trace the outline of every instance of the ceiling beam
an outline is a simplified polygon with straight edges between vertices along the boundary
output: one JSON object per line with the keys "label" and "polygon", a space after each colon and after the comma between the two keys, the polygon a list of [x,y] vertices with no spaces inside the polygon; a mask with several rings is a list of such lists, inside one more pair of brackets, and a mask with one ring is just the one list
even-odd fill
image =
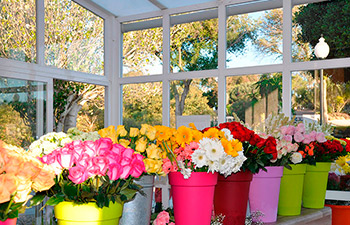
{"label": "ceiling beam", "polygon": [[157,7],[161,10],[164,10],[168,8],[165,6],[157,0],[148,0],[148,1]]}

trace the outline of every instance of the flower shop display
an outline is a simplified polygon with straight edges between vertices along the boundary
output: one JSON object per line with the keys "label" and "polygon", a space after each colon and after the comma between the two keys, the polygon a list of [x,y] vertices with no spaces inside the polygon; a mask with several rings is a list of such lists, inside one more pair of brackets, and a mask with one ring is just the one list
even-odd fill
{"label": "flower shop display", "polygon": [[[350,157],[349,152],[347,155],[338,157],[338,158],[332,166],[331,169],[332,172],[329,173],[327,188],[330,192],[340,193],[346,196],[349,196],[350,186]],[[335,225],[346,224],[350,224],[350,216],[349,218],[350,210],[350,203],[349,198],[345,200],[334,199],[330,199],[325,201],[325,206],[332,207],[332,224]],[[349,140],[344,139],[342,140],[346,142],[348,148]]]}
{"label": "flower shop display", "polygon": [[[46,204],[49,205],[54,205],[55,214],[66,216],[65,210],[69,211],[81,208],[85,209],[90,208],[91,214],[98,216],[88,223],[89,224],[118,224],[121,213],[123,203],[132,200],[136,193],[141,187],[134,183],[134,179],[139,177],[145,172],[145,168],[142,155],[136,153],[131,149],[118,144],[113,144],[112,140],[108,138],[101,138],[95,141],[86,141],[76,140],[41,157],[40,160],[54,169],[56,175],[55,180],[55,184],[49,191],[37,193],[34,202],[39,202],[46,196],[50,197]],[[79,221],[70,220],[73,218],[60,217],[57,224],[74,224]],[[110,222],[101,221],[101,214],[110,214],[112,207],[119,211],[113,212],[113,223],[111,221],[110,216],[104,218]]]}
{"label": "flower shop display", "polygon": [[49,166],[45,165],[27,152],[20,148],[12,146],[0,141],[0,223],[5,224],[15,224],[19,213],[23,213],[25,210],[27,201],[33,196],[30,195],[31,191],[44,191],[50,189],[54,184],[54,179],[55,173]]}
{"label": "flower shop display", "polygon": [[177,225],[191,224],[194,225],[209,225],[211,220],[212,208],[215,187],[218,172],[228,176],[232,173],[238,172],[246,159],[243,154],[242,147],[242,143],[238,140],[233,139],[227,136],[225,132],[221,131],[216,128],[209,128],[203,132],[198,131],[193,124],[190,124],[192,128],[182,126],[177,129],[178,130],[163,126],[157,126],[157,142],[162,148],[167,150],[169,158],[164,158],[163,171],[169,175],[169,181],[172,187],[172,191],[175,219]]}
{"label": "flower shop display", "polygon": [[260,212],[264,215],[260,220],[261,222],[268,223],[275,222],[277,219],[277,214],[279,198],[281,178],[282,178],[284,166],[291,164],[301,163],[301,155],[297,152],[299,145],[296,143],[292,143],[288,136],[282,134],[281,127],[293,124],[293,121],[281,113],[276,115],[274,114],[269,115],[265,121],[259,125],[257,131],[262,137],[266,138],[270,136],[274,137],[276,140],[277,158],[266,163],[266,171],[261,169],[258,173],[254,174],[250,187],[249,194],[249,204],[251,213]]}
{"label": "flower shop display", "polygon": [[335,139],[329,136],[326,137],[331,140],[325,140],[324,142],[318,141],[314,143],[314,157],[312,158],[315,162],[315,165],[307,165],[304,184],[303,195],[303,207],[308,208],[322,208],[324,207],[328,176],[331,164],[337,157],[344,155],[347,153],[345,148],[346,142],[339,139]]}
{"label": "flower shop display", "polygon": [[142,124],[140,129],[132,127],[127,131],[123,125],[118,125],[116,130],[114,126],[110,126],[97,132],[103,137],[110,137],[115,143],[119,143],[124,146],[133,149],[138,153],[144,156],[143,161],[145,165],[146,173],[141,176],[140,179],[134,181],[142,187],[142,191],[144,194],[137,193],[133,201],[124,204],[123,213],[120,223],[122,225],[149,225],[151,216],[153,193],[154,179],[154,175],[162,175],[164,174],[162,169],[163,159],[166,156],[162,150],[156,145],[155,140],[156,128],[146,124]]}
{"label": "flower shop display", "polygon": [[247,159],[242,166],[243,171],[227,176],[219,176],[218,184],[215,189],[214,206],[215,213],[225,215],[224,224],[243,224],[245,220],[250,186],[253,175],[253,173],[258,173],[260,169],[265,169],[265,166],[271,161],[277,160],[278,155],[276,147],[276,140],[272,137],[263,138],[239,122],[232,122],[228,123],[223,123],[218,126],[218,128],[226,133],[232,138],[239,140],[243,144],[244,154],[247,158]]}

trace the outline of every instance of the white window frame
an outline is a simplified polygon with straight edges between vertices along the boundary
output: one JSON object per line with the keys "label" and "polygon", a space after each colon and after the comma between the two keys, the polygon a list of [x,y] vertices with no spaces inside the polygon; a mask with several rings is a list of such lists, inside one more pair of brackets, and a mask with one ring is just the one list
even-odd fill
{"label": "white window frame", "polygon": [[45,15],[44,0],[36,0],[36,63],[31,63],[23,62],[11,59],[4,58],[0,58],[0,76],[17,79],[43,82],[47,84],[47,110],[46,114],[47,118],[46,128],[47,132],[53,131],[54,124],[53,97],[53,79],[59,79],[72,81],[99,85],[104,86],[106,91],[105,104],[105,125],[110,125],[113,121],[113,102],[116,102],[113,96],[115,96],[109,87],[115,86],[115,82],[113,74],[117,74],[114,61],[117,57],[116,56],[113,37],[118,35],[112,32],[115,31],[115,17],[110,13],[99,7],[95,4],[88,1],[80,0],[76,0],[75,2],[103,19],[105,28],[104,31],[104,62],[105,66],[104,71],[104,76],[57,68],[45,65],[45,24],[44,19]]}
{"label": "white window frame", "polygon": [[[55,68],[50,66],[46,66],[44,62],[44,0],[36,0],[37,28],[37,63],[27,63],[9,59],[0,58],[0,76],[46,82],[48,86],[47,99],[52,102],[53,90],[53,79],[62,79],[105,86],[105,126],[122,124],[122,85],[135,83],[162,82],[163,88],[163,125],[170,125],[170,89],[169,84],[171,80],[192,79],[210,77],[218,77],[218,122],[224,122],[226,117],[226,77],[231,76],[239,76],[243,75],[282,72],[283,76],[282,110],[286,115],[291,116],[291,75],[293,71],[299,71],[350,67],[350,58],[331,59],[302,62],[291,62],[291,22],[293,5],[323,1],[324,0],[277,0],[263,1],[250,8],[248,4],[241,5],[234,10],[230,10],[229,14],[239,14],[279,7],[283,7],[283,62],[279,64],[253,66],[241,68],[226,68],[226,21],[227,13],[226,6],[253,2],[257,4],[258,1],[250,0],[229,0],[215,1],[178,8],[161,10],[154,12],[116,18],[110,13],[89,0],[73,0],[77,3],[104,19],[104,57],[105,67],[103,76]],[[186,12],[202,10],[212,8],[218,8],[219,36],[218,69],[201,71],[181,72],[174,74],[169,72],[170,46],[170,30],[171,24],[170,15]],[[162,16],[163,36],[163,73],[158,75],[131,77],[122,77],[122,23],[150,18]],[[53,127],[53,104],[48,101],[48,117],[47,130],[51,131]],[[196,17],[190,19],[198,21],[209,18],[209,14],[198,13]],[[141,26],[136,29],[148,28],[153,25],[145,23]]]}
{"label": "white window frame", "polygon": [[[137,24],[123,24],[131,21],[147,19],[157,17],[162,17],[163,35],[163,73],[158,75],[130,77],[122,77],[122,73],[120,72],[118,81],[119,85],[135,83],[156,82],[163,82],[163,125],[169,126],[170,122],[169,82],[173,80],[192,79],[210,77],[218,77],[218,123],[225,122],[226,114],[226,78],[230,76],[240,76],[244,75],[282,72],[282,79],[283,83],[282,92],[282,112],[291,118],[292,98],[291,94],[292,88],[292,81],[291,77],[293,71],[301,71],[322,69],[350,67],[350,58],[320,60],[303,62],[292,62],[291,50],[292,42],[292,9],[294,5],[324,1],[322,0],[273,0],[260,2],[251,0],[224,0],[171,9],[168,9],[155,12],[142,14],[134,16],[117,17],[117,22],[121,26],[117,28],[120,33],[118,38],[122,38],[122,31],[128,31],[146,29],[159,26],[159,21],[148,21]],[[279,64],[253,66],[238,68],[226,68],[226,25],[227,11],[226,7],[235,4],[247,3],[252,2],[257,3],[252,7],[247,4],[230,10],[230,16],[232,13],[239,14],[283,7],[283,62]],[[169,73],[170,43],[170,29],[171,25],[170,16],[173,14],[207,9],[216,8],[219,10],[218,17],[219,31],[218,50],[218,69],[201,71],[181,72],[175,74]],[[209,14],[197,13],[198,18],[191,16],[187,22],[198,21],[213,17]],[[122,114],[120,109],[117,120],[118,125],[122,123]],[[122,93],[119,89],[117,99],[122,103]],[[120,52],[119,59],[119,66],[122,66],[122,52]],[[186,21],[186,14],[181,20]]]}

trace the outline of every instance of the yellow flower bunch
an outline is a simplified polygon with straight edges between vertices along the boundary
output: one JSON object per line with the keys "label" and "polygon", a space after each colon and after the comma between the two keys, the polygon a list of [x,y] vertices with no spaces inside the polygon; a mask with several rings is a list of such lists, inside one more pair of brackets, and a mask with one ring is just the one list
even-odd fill
{"label": "yellow flower bunch", "polygon": [[225,152],[233,157],[238,156],[238,152],[243,150],[242,143],[236,139],[228,140],[228,137],[225,136],[225,132],[213,127],[206,130],[206,131],[202,132],[196,129],[192,122],[190,125],[191,128],[185,126],[181,126],[177,129],[171,128],[164,126],[155,126],[157,132],[156,137],[157,135],[157,142],[160,147],[161,145],[163,149],[166,149],[166,145],[172,150],[173,150],[179,147],[183,147],[188,144],[192,142],[199,142],[201,139],[206,138],[214,139],[215,138],[220,140],[224,148]]}
{"label": "yellow flower bunch", "polygon": [[146,157],[143,159],[147,173],[154,174],[163,175],[162,169],[163,159],[166,155],[156,144],[156,135],[157,131],[155,127],[146,124],[142,124],[140,129],[133,127],[132,126],[128,132],[123,125],[118,125],[116,129],[113,125],[98,131],[99,135],[105,138],[109,138],[115,143],[123,145],[124,147],[134,149],[138,153]]}
{"label": "yellow flower bunch", "polygon": [[338,159],[336,161],[338,171],[342,173],[343,174],[350,174],[350,156],[349,154],[347,155],[338,157]]}

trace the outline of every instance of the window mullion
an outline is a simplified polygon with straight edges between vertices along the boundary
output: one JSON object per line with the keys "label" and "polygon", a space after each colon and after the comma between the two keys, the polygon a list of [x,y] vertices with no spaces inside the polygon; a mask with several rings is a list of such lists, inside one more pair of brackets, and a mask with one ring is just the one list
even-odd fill
{"label": "window mullion", "polygon": [[36,0],[36,60],[37,64],[41,65],[45,65],[45,9],[44,0]]}

